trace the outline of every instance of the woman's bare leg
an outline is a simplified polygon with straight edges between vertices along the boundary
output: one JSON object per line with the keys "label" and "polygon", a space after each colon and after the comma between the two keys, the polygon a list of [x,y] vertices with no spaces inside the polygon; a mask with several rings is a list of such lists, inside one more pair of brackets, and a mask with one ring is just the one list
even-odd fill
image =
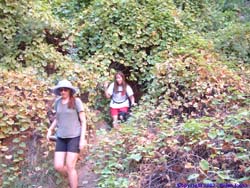
{"label": "woman's bare leg", "polygon": [[113,122],[113,127],[115,128],[119,128],[118,121],[118,116],[116,115],[114,116],[112,116]]}
{"label": "woman's bare leg", "polygon": [[65,162],[66,152],[55,152],[54,159],[54,166],[55,170],[56,170],[65,176],[67,175],[67,167],[65,166]]}
{"label": "woman's bare leg", "polygon": [[75,168],[79,153],[67,152],[66,161],[67,170],[70,186],[70,188],[77,188],[78,184],[78,177],[77,172]]}

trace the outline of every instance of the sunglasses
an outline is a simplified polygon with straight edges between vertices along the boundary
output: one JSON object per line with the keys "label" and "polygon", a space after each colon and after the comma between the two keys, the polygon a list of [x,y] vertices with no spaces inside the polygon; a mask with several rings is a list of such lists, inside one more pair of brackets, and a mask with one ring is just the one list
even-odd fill
{"label": "sunglasses", "polygon": [[69,91],[69,89],[67,88],[60,88],[59,90],[60,92],[65,91]]}

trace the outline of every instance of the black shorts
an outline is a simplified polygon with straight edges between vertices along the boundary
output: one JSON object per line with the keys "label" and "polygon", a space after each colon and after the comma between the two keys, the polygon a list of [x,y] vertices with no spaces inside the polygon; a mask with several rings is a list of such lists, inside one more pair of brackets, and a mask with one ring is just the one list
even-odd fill
{"label": "black shorts", "polygon": [[79,153],[80,151],[79,146],[80,136],[73,138],[60,138],[58,137],[56,141],[56,147],[55,151],[60,152],[68,152]]}

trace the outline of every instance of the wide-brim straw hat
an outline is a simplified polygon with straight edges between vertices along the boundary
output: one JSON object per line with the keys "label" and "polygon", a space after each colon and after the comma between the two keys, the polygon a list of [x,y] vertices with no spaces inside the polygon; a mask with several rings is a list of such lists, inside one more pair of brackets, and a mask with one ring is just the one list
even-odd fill
{"label": "wide-brim straw hat", "polygon": [[74,95],[77,91],[77,88],[72,86],[71,82],[67,80],[61,80],[63,81],[59,81],[57,85],[52,88],[53,93],[59,96],[60,96],[60,88],[67,88],[71,89],[71,90]]}

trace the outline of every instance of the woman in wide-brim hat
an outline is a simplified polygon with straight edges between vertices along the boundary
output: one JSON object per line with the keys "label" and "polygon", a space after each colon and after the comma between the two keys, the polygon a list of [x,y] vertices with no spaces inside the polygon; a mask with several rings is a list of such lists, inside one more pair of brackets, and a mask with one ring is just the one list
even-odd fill
{"label": "woman in wide-brim hat", "polygon": [[54,160],[54,168],[58,171],[63,174],[67,174],[71,188],[77,188],[78,184],[78,176],[75,167],[78,157],[80,150],[82,150],[87,143],[85,138],[86,128],[86,119],[83,104],[80,98],[73,97],[77,90],[77,88],[73,87],[71,83],[67,80],[61,80],[56,86],[52,88],[53,93],[61,97],[56,100],[55,105],[56,117],[49,128],[47,134],[47,140],[49,141],[51,136],[54,129],[57,128],[56,133],[57,136]]}
{"label": "woman in wide-brim hat", "polygon": [[57,85],[52,88],[53,93],[57,95],[57,96],[61,96],[60,89],[63,88],[67,88],[71,90],[72,94],[75,94],[77,92],[77,88],[73,87],[71,83],[72,82],[70,82],[67,80],[61,80],[63,81],[59,81]]}

